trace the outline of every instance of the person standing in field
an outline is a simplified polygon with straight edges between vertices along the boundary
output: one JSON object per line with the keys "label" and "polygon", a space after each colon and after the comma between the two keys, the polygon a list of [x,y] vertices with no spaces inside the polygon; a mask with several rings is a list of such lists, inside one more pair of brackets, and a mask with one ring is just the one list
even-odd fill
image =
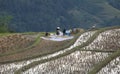
{"label": "person standing in field", "polygon": [[56,35],[60,35],[60,27],[57,27],[56,30]]}
{"label": "person standing in field", "polygon": [[63,29],[63,35],[66,35],[66,29]]}

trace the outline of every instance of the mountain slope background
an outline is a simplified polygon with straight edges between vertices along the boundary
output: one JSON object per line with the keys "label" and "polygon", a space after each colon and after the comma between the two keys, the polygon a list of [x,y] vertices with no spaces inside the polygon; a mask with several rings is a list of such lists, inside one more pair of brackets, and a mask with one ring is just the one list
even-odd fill
{"label": "mountain slope background", "polygon": [[97,27],[103,27],[107,26],[120,25],[120,1],[118,0],[0,0],[0,17],[2,17],[2,15],[7,15],[12,16],[12,18],[10,22],[8,23],[8,27],[13,30],[17,32],[34,31],[54,31],[57,26],[59,26],[63,28],[73,28],[78,27],[85,28],[89,28],[93,25],[96,24]]}

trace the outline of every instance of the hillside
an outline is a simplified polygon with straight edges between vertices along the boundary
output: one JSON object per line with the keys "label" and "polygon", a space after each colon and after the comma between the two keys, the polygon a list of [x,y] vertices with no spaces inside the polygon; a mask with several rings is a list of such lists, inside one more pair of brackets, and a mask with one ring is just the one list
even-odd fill
{"label": "hillside", "polygon": [[[79,27],[86,28],[90,28],[92,25],[97,24],[97,27],[103,27],[107,26],[120,25],[120,4],[119,0],[11,0],[0,0],[0,16],[4,14],[12,16],[13,18],[9,24],[8,26],[13,30],[18,32],[33,31],[51,31],[55,30],[55,26],[59,26],[63,28],[70,28]],[[49,25],[49,29],[48,27]]]}
{"label": "hillside", "polygon": [[[36,73],[43,74],[63,74],[61,73],[68,74],[113,74],[119,74],[120,70],[120,49],[119,51],[120,45],[120,26],[115,26],[117,27],[113,27],[99,28],[98,30],[94,30],[81,32],[76,35],[73,36],[75,36],[74,39],[57,42],[58,41],[43,40],[39,37],[43,36],[44,33],[27,33],[11,34],[0,37],[0,40],[4,41],[0,47],[4,45],[7,38],[9,42],[8,45],[9,47],[10,45],[10,43],[14,43],[16,37],[17,40],[17,38],[24,39],[20,42],[19,40],[21,47],[19,46],[20,49],[16,48],[10,52],[6,52],[11,50],[12,49],[5,50],[7,51],[0,54],[0,73],[5,74],[38,74]],[[25,45],[24,40],[28,45],[28,46],[25,47]],[[0,52],[4,51],[0,49]],[[30,41],[31,44],[28,44]],[[19,45],[17,42],[16,45]],[[21,45],[22,43],[23,41],[23,45]],[[67,45],[65,44],[68,43]],[[26,48],[21,48],[24,47]]]}

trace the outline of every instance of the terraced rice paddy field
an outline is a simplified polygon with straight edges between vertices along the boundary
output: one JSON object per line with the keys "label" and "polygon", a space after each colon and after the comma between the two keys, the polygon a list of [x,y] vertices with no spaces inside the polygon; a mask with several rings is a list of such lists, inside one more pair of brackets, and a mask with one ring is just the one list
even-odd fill
{"label": "terraced rice paddy field", "polygon": [[31,43],[35,40],[34,39],[30,39],[26,37],[19,34],[14,34],[16,35],[10,35],[5,37],[1,37],[0,40],[0,54],[6,53],[10,51],[15,51],[13,50],[20,49],[21,47],[21,49],[26,47],[30,45],[31,44],[33,44]]}
{"label": "terraced rice paddy field", "polygon": [[[30,35],[22,34],[17,34],[5,36],[0,38],[1,42],[0,66],[0,74],[120,74],[120,50],[120,27],[107,27],[109,28],[104,28],[96,30],[90,31],[81,32],[74,36],[74,39],[57,42],[57,41],[44,40],[40,38],[44,34],[38,33]],[[1,46],[7,46],[6,48]],[[13,46],[12,44],[13,42]]]}

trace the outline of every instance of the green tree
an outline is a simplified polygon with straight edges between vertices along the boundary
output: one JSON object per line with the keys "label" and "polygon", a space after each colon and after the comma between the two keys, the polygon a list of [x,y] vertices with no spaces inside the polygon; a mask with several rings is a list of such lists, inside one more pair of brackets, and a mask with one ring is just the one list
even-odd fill
{"label": "green tree", "polygon": [[10,30],[8,26],[9,23],[12,18],[12,16],[8,15],[0,15],[0,32],[3,33],[11,31]]}

